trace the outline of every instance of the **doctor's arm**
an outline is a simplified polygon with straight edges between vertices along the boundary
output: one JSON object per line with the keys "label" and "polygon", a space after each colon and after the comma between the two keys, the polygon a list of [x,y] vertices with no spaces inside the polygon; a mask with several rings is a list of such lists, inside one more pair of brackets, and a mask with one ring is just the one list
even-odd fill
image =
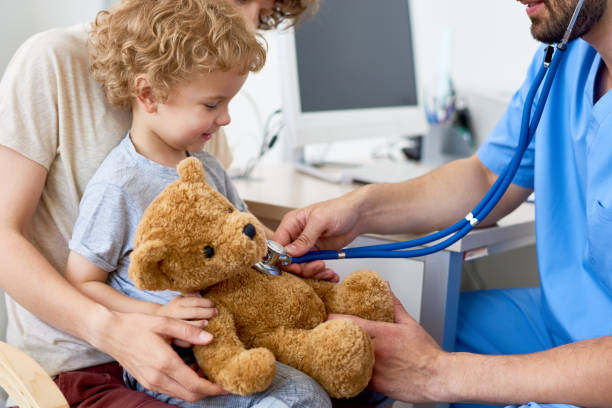
{"label": "doctor's arm", "polygon": [[[438,230],[451,225],[468,214],[476,205],[497,179],[497,175],[484,166],[476,155],[469,158],[454,161],[438,168],[420,177],[399,183],[370,184],[337,198],[287,213],[275,233],[274,240],[286,246],[290,255],[299,256],[311,249],[338,249],[348,244],[359,235],[365,233],[393,234],[398,233],[418,233]],[[532,191],[512,183],[500,202],[480,225],[491,225],[520,205]]]}
{"label": "doctor's arm", "polygon": [[370,387],[400,401],[416,403],[431,402],[465,402],[504,405],[522,405],[530,402],[547,403],[560,403],[588,407],[612,407],[612,372],[610,362],[612,358],[612,336],[598,338],[576,342],[536,353],[519,355],[483,355],[468,353],[449,353],[444,351],[404,309],[398,300],[394,299],[395,323],[373,322],[350,316],[332,316],[352,319],[366,330],[373,339],[375,348],[375,365]]}
{"label": "doctor's arm", "polygon": [[112,311],[82,294],[67,282],[36,249],[28,239],[32,216],[39,202],[48,172],[43,166],[8,148],[0,145],[0,287],[21,305],[44,321],[86,341],[117,359],[127,369],[146,387],[188,400],[195,400],[207,395],[222,393],[221,389],[198,376],[193,370],[186,366],[169,345],[173,338],[193,344],[205,344],[211,341],[209,334],[194,326],[175,319],[136,313],[121,313]]}

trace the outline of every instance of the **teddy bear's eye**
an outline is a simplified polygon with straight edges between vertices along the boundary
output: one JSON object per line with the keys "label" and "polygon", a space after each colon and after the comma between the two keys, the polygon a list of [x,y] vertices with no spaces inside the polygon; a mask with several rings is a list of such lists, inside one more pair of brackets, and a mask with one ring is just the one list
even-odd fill
{"label": "teddy bear's eye", "polygon": [[203,253],[206,258],[211,258],[213,257],[215,252],[213,248],[211,246],[207,246],[203,248]]}
{"label": "teddy bear's eye", "polygon": [[233,209],[232,208],[228,208],[227,211],[228,213],[232,213],[233,211]]}

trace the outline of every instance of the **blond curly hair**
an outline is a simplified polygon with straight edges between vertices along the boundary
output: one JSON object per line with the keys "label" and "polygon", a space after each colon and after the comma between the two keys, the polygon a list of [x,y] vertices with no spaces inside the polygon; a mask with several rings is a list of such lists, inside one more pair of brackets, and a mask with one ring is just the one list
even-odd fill
{"label": "blond curly hair", "polygon": [[216,0],[123,0],[109,11],[101,11],[97,15],[89,36],[92,74],[102,85],[108,99],[113,105],[130,110],[134,93],[137,75],[146,75],[156,97],[164,103],[172,87],[180,83],[193,74],[235,70],[241,74],[259,71],[264,65],[266,57],[266,48],[264,39],[252,30],[240,12],[228,2]]}
{"label": "blond curly hair", "polygon": [[275,29],[284,22],[288,28],[295,25],[305,16],[313,14],[318,9],[318,0],[276,0],[275,2],[273,14],[261,20],[260,23],[259,28],[263,30]]}

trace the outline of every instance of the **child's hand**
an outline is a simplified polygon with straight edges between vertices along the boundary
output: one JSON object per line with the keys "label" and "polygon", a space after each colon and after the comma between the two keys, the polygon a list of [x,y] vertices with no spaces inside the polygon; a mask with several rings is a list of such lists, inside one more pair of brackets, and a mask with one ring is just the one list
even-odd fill
{"label": "child's hand", "polygon": [[182,320],[194,325],[202,328],[207,326],[208,320],[218,314],[213,301],[209,299],[201,297],[200,293],[192,293],[188,294],[180,294],[175,297],[168,303],[159,307],[156,312],[156,315],[170,317]]}

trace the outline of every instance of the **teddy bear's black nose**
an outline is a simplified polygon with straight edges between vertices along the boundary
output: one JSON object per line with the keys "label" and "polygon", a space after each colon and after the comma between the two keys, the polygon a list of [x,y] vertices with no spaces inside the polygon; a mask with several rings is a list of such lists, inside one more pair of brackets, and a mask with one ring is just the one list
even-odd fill
{"label": "teddy bear's black nose", "polygon": [[254,237],[256,233],[256,231],[255,227],[251,224],[249,223],[244,227],[243,232],[246,235],[252,240]]}

